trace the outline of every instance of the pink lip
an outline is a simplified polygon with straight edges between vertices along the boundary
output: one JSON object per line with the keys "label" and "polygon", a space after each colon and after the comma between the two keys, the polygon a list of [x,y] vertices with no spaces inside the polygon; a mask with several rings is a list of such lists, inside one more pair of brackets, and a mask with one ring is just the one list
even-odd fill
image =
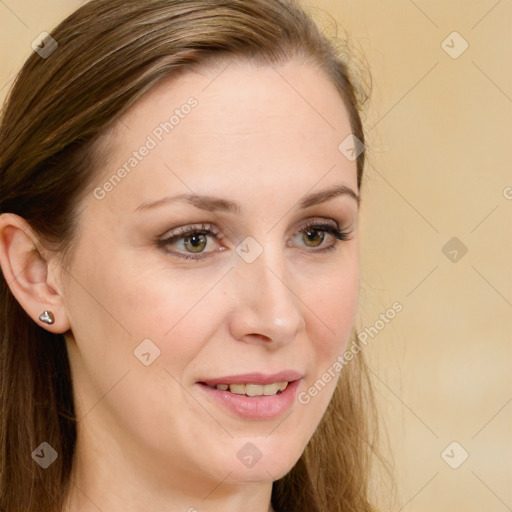
{"label": "pink lip", "polygon": [[[211,399],[239,417],[250,420],[270,420],[278,417],[287,411],[294,403],[297,390],[302,380],[302,375],[297,372],[289,371],[268,375],[257,373],[223,377],[219,379],[208,379],[197,384]],[[290,383],[283,392],[275,395],[250,397],[245,395],[238,395],[228,391],[223,391],[208,386],[222,384],[241,384],[252,383],[261,385],[286,381]]]}
{"label": "pink lip", "polygon": [[273,374],[253,373],[235,375],[209,379],[210,378],[204,379],[198,382],[213,386],[224,384],[255,384],[262,385],[280,382],[291,382],[302,378],[302,374],[292,370],[287,370]]}

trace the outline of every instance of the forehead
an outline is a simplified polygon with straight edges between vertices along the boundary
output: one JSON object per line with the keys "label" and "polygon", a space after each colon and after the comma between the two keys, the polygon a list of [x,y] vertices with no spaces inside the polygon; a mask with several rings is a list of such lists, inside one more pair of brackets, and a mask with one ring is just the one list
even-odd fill
{"label": "forehead", "polygon": [[[337,147],[351,132],[348,114],[337,89],[324,72],[311,64],[293,61],[279,67],[259,66],[233,61],[224,61],[208,67],[202,67],[164,79],[145,94],[124,114],[109,137],[110,155],[102,180],[107,179],[123,165],[127,171],[123,180],[123,189],[144,199],[168,184],[173,189],[189,192],[187,185],[198,184],[197,179],[222,180],[231,187],[240,182],[269,186],[276,184],[277,174],[300,182],[302,175],[308,184],[334,169],[331,182],[341,175],[344,184],[357,188],[356,162],[349,162]],[[142,157],[134,154],[145,146],[150,147]]]}

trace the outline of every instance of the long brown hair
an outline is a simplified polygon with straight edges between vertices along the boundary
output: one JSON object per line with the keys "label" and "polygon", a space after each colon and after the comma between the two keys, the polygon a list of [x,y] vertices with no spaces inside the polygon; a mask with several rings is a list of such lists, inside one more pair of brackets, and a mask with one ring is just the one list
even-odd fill
{"label": "long brown hair", "polygon": [[[50,33],[59,46],[46,60],[33,52],[17,77],[4,106],[0,130],[1,213],[10,211],[26,219],[44,245],[65,255],[71,253],[76,232],[77,206],[97,170],[101,170],[102,136],[131,105],[162,78],[221,57],[246,59],[265,65],[279,65],[298,57],[325,70],[346,104],[353,134],[364,143],[364,135],[359,112],[363,98],[336,46],[319,29],[312,17],[294,0],[93,0],[74,12]],[[1,308],[0,371],[0,507],[3,512],[39,511],[52,512],[61,511],[69,488],[76,434],[72,381],[64,335],[47,332],[33,322],[13,296],[3,275],[0,281]],[[341,371],[337,387],[324,417],[298,462],[288,474],[273,484],[272,501],[277,512],[343,512],[372,510],[368,497],[369,457],[372,446],[369,424],[372,414],[372,394],[362,353]],[[44,440],[58,452],[59,458],[47,469],[40,468],[30,454]],[[357,182],[361,185],[365,157],[364,152],[357,158]]]}

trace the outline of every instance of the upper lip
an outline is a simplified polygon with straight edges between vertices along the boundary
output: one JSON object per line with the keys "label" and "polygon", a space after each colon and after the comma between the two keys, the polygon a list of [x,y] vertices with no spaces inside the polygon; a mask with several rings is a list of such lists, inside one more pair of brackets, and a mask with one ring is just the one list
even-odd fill
{"label": "upper lip", "polygon": [[272,374],[267,374],[255,372],[253,373],[242,374],[203,379],[197,382],[213,386],[224,384],[252,384],[263,385],[281,382],[291,382],[300,379],[304,376],[299,372],[292,370],[286,370]]}

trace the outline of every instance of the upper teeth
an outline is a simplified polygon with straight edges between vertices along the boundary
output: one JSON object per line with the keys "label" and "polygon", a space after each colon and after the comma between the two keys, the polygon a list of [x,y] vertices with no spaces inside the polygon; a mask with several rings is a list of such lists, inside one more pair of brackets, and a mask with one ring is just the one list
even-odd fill
{"label": "upper teeth", "polygon": [[235,394],[251,396],[270,395],[274,395],[285,390],[288,385],[288,382],[279,382],[265,385],[249,384],[222,384],[214,386],[218,389],[224,391],[228,390]]}

